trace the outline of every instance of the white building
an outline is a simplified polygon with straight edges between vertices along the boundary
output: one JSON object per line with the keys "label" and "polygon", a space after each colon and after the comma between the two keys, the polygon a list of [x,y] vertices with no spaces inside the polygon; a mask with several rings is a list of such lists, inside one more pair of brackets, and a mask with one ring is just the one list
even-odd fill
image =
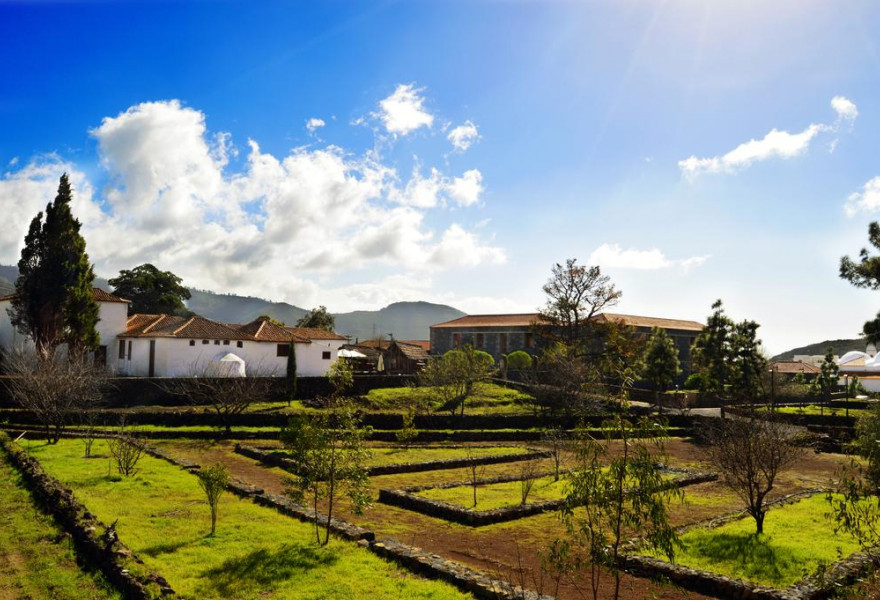
{"label": "white building", "polygon": [[[93,296],[99,308],[99,321],[96,327],[99,338],[99,347],[94,358],[100,363],[107,364],[109,349],[115,345],[118,332],[125,331],[129,301],[115,296],[97,287],[92,287]],[[8,311],[11,307],[12,295],[0,298],[0,348],[6,351],[33,347],[32,340],[18,332],[12,324]]]}
{"label": "white building", "polygon": [[[97,327],[100,338],[100,347],[95,356],[97,361],[105,363],[115,373],[126,376],[155,377],[169,377],[240,372],[238,367],[231,369],[232,363],[242,364],[247,375],[285,376],[290,344],[294,345],[298,376],[323,376],[337,358],[339,349],[348,339],[332,332],[317,329],[285,328],[261,319],[243,325],[219,323],[199,316],[187,317],[143,314],[127,315],[129,301],[118,298],[98,288],[93,288],[94,297],[99,306],[100,321]],[[13,328],[6,310],[10,305],[11,297],[0,298],[0,348],[8,350],[31,343]]]}

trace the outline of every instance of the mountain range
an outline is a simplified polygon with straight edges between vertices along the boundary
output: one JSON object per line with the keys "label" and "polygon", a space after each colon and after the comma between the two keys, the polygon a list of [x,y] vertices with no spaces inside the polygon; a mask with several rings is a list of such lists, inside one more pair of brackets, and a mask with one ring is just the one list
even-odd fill
{"label": "mountain range", "polygon": [[[345,313],[334,313],[336,331],[343,335],[362,340],[393,335],[396,339],[411,340],[429,340],[429,329],[431,325],[464,316],[464,312],[450,306],[419,301],[393,303],[379,310],[361,310]],[[285,302],[271,302],[261,298],[218,293],[191,288],[191,300],[186,302],[188,310],[210,319],[226,323],[247,323],[262,315],[267,315],[291,326],[308,310]],[[0,297],[14,291],[14,282],[18,274],[17,266],[0,265]],[[110,286],[105,278],[96,278],[94,285],[110,291]]]}
{"label": "mountain range", "polygon": [[857,338],[853,339],[846,339],[828,340],[792,349],[775,356],[770,360],[777,361],[791,361],[795,355],[824,355],[830,346],[833,350],[834,355],[841,356],[852,350],[865,351],[867,346],[867,341],[863,338]]}

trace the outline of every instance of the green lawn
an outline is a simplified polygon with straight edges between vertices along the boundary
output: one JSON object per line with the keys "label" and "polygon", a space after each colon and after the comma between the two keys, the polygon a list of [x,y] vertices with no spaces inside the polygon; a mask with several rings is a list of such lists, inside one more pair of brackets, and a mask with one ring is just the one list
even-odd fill
{"label": "green lawn", "polygon": [[[532,398],[527,394],[492,383],[477,384],[475,393],[467,399],[465,406],[465,414],[503,414],[528,412],[528,407],[523,403]],[[372,410],[397,410],[406,408],[415,401],[431,403],[432,399],[430,388],[420,388],[399,387],[395,388],[384,388],[371,390],[366,396]]]}
{"label": "green lawn", "polygon": [[61,537],[61,530],[51,518],[37,511],[28,492],[23,487],[18,472],[7,463],[4,458],[0,458],[0,598],[21,598],[38,599],[119,598],[118,593],[98,574],[87,574],[78,567],[69,543]]}
{"label": "green lawn", "polygon": [[468,449],[464,447],[412,447],[408,449],[389,447],[370,447],[371,457],[367,464],[369,466],[376,466],[392,464],[407,464],[456,459],[464,459],[470,457],[483,457],[527,453],[529,449],[522,446],[473,446]]}
{"label": "green lawn", "polygon": [[731,522],[715,529],[694,529],[681,536],[684,548],[676,553],[675,559],[678,564],[743,579],[753,583],[782,588],[793,584],[815,571],[820,564],[829,564],[858,550],[855,540],[844,534],[834,534],[832,523],[825,516],[829,509],[824,494],[817,494],[793,504],[772,509],[767,513],[763,535],[755,536],[755,521],[750,517]]}
{"label": "green lawn", "polygon": [[[803,407],[797,406],[785,406],[777,407],[777,412],[784,414],[822,415],[829,416],[846,416],[845,405],[836,403],[833,407],[821,407],[817,405],[810,404]],[[868,409],[859,409],[849,408],[849,416],[854,417],[860,417],[866,415],[870,412]],[[768,407],[762,410],[770,410]]]}
{"label": "green lawn", "polygon": [[[465,508],[473,508],[477,510],[489,510],[519,505],[521,501],[521,484],[518,480],[511,482],[479,485],[477,491],[477,506],[473,505],[473,488],[469,486],[460,486],[442,489],[438,488],[417,492],[419,496],[459,505]],[[566,491],[566,485],[563,479],[557,482],[551,476],[537,479],[528,497],[528,503],[537,503],[564,498]]]}
{"label": "green lawn", "polygon": [[[416,578],[352,543],[334,539],[328,548],[315,547],[313,527],[227,493],[222,497],[216,537],[209,537],[209,511],[195,476],[160,460],[145,456],[139,465],[140,473],[130,478],[108,477],[108,459],[83,459],[81,442],[73,440],[63,440],[55,446],[32,446],[31,451],[51,474],[72,488],[83,503],[104,522],[119,520],[118,529],[121,539],[142,557],[147,566],[166,576],[174,590],[189,598],[419,598],[446,599],[466,597],[449,585]],[[106,445],[100,439],[95,445],[95,453],[107,455]]]}

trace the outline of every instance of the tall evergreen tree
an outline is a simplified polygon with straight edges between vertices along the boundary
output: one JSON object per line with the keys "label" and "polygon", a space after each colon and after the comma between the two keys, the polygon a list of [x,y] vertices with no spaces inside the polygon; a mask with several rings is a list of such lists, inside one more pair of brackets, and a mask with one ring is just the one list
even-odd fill
{"label": "tall evergreen tree", "polygon": [[823,398],[827,399],[830,394],[839,384],[839,367],[834,357],[833,348],[829,347],[826,352],[824,359],[820,367],[820,373],[817,379]]}
{"label": "tall evergreen tree", "polygon": [[730,338],[733,327],[733,322],[724,312],[721,300],[717,300],[712,306],[713,312],[707,320],[706,326],[695,341],[692,353],[693,370],[701,375],[701,392],[722,393],[729,380],[729,354]]}
{"label": "tall evergreen tree", "polygon": [[669,389],[677,376],[681,374],[679,353],[674,341],[663,329],[655,327],[648,341],[643,359],[643,369],[642,376],[654,387],[656,404],[660,409],[659,395]]}
{"label": "tall evergreen tree", "polygon": [[95,328],[99,319],[98,307],[92,294],[93,268],[86,253],[86,242],[80,233],[81,223],[73,217],[70,207],[72,192],[67,174],[61,176],[56,199],[47,205],[44,220],[42,211],[32,220],[21,255],[15,293],[10,312],[12,323],[23,334],[33,338],[40,355],[50,356],[59,344],[66,343],[73,356],[97,347],[99,339]]}

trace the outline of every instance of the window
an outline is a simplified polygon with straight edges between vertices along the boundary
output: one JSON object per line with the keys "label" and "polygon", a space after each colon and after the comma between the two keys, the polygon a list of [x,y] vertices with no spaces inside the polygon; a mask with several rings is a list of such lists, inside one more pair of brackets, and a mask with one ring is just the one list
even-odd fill
{"label": "window", "polygon": [[121,361],[125,359],[125,344],[126,344],[125,340],[119,340],[118,353],[118,357]]}
{"label": "window", "polygon": [[230,345],[230,340],[223,340],[223,345]]}
{"label": "window", "polygon": [[127,352],[127,359],[131,361],[132,351],[132,341],[130,340],[128,341]]}
{"label": "window", "polygon": [[237,344],[236,344],[238,348],[243,348],[243,342],[241,341],[237,341]]}
{"label": "window", "polygon": [[214,340],[214,345],[220,345],[220,340]]}
{"label": "window", "polygon": [[534,337],[532,333],[526,333],[524,334],[525,338],[525,347],[528,348],[534,348]]}
{"label": "window", "polygon": [[459,333],[453,333],[453,347],[458,349],[461,345],[461,334]]}
{"label": "window", "polygon": [[499,333],[499,352],[502,354],[507,354],[507,343],[508,341],[506,333]]}
{"label": "window", "polygon": [[195,346],[195,340],[189,340],[189,345],[191,346]]}
{"label": "window", "polygon": [[329,351],[323,351],[322,354],[322,358],[325,360],[330,360],[331,358],[331,352]]}
{"label": "window", "polygon": [[277,344],[276,357],[288,357],[290,348],[289,344]]}
{"label": "window", "polygon": [[202,340],[202,344],[205,345],[209,344],[209,340]]}
{"label": "window", "polygon": [[476,348],[481,349],[484,347],[484,334],[480,333],[479,333],[477,334],[476,335]]}

